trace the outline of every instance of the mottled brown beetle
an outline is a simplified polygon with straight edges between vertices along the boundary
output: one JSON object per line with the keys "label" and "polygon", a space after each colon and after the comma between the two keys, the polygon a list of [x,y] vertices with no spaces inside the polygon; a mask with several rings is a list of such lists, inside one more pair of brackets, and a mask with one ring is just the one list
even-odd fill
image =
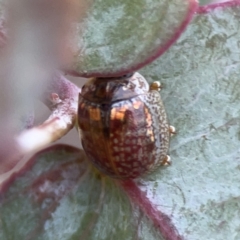
{"label": "mottled brown beetle", "polygon": [[159,93],[160,87],[160,82],[155,82],[150,85],[147,82],[138,72],[130,76],[125,76],[117,78],[94,78],[89,80],[84,86],[79,96],[78,117],[78,124],[83,147],[88,157],[97,168],[104,173],[114,178],[129,179],[140,177],[156,169],[158,166],[170,164],[170,158],[167,154],[169,146],[169,142],[170,134],[174,132],[174,127],[169,126],[164,107]]}

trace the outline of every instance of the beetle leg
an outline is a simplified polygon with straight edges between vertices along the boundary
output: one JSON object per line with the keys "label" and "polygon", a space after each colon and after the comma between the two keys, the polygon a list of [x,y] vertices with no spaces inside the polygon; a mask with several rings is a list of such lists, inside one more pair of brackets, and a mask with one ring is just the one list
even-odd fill
{"label": "beetle leg", "polygon": [[176,134],[176,130],[175,127],[170,125],[169,127],[169,131],[171,135],[171,136],[175,134]]}
{"label": "beetle leg", "polygon": [[166,156],[162,162],[161,163],[162,166],[166,166],[171,165],[171,159],[169,155],[166,155]]}
{"label": "beetle leg", "polygon": [[154,82],[150,84],[150,91],[153,90],[160,91],[161,89],[161,83],[158,81],[154,81]]}

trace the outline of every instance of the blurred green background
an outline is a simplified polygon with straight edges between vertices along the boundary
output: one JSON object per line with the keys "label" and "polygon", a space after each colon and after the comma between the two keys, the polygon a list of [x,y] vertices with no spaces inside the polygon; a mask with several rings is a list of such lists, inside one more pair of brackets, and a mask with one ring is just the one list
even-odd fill
{"label": "blurred green background", "polygon": [[208,4],[211,3],[221,2],[230,1],[228,0],[199,0],[199,4],[202,5]]}

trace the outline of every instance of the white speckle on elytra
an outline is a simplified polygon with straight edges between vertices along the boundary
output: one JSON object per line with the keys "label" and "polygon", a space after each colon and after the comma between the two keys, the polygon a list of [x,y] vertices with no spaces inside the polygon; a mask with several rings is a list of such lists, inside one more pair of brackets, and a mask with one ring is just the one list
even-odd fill
{"label": "white speckle on elytra", "polygon": [[133,163],[133,167],[135,167],[139,166],[139,163],[135,161]]}
{"label": "white speckle on elytra", "polygon": [[138,172],[140,170],[138,168],[134,168],[133,171],[134,172]]}
{"label": "white speckle on elytra", "polygon": [[119,148],[115,146],[114,145],[113,149],[115,152],[119,152]]}
{"label": "white speckle on elytra", "polygon": [[122,166],[129,168],[131,168],[131,165],[126,163],[123,163]]}
{"label": "white speckle on elytra", "polygon": [[137,143],[136,139],[133,139],[132,142],[133,146],[134,145]]}
{"label": "white speckle on elytra", "polygon": [[130,147],[126,147],[125,150],[126,152],[130,152],[131,150],[131,148]]}

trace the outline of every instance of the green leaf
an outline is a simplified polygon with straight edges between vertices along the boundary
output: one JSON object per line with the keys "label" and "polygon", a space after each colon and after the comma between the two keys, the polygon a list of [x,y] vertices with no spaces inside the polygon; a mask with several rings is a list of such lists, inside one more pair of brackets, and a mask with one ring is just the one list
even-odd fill
{"label": "green leaf", "polygon": [[170,123],[176,127],[177,133],[172,139],[170,150],[173,165],[165,170],[161,170],[145,179],[147,194],[155,204],[158,204],[167,215],[171,215],[176,227],[185,238],[193,240],[204,239],[216,239],[220,240],[233,239],[240,239],[239,221],[240,215],[240,189],[239,185],[240,179],[240,91],[240,62],[239,45],[240,33],[239,29],[240,9],[239,2],[235,1],[231,4],[226,4],[226,8],[217,8],[206,14],[198,14],[186,31],[172,48],[159,59],[140,72],[150,81],[159,80],[163,83],[163,89],[161,93],[167,110]]}
{"label": "green leaf", "polygon": [[162,239],[161,235],[148,219],[139,211],[139,207],[131,205],[130,201],[119,186],[119,182],[101,175],[90,168],[85,158],[83,151],[66,145],[56,145],[40,152],[31,159],[30,164],[22,176],[15,177],[14,181],[8,189],[5,185],[5,191],[0,194],[0,240],[19,239],[55,240],[78,239],[104,240],[108,239],[131,240],[135,237],[138,239]]}
{"label": "green leaf", "polygon": [[159,1],[153,0],[140,0],[136,1],[116,0],[95,0],[88,10],[84,19],[76,26],[78,31],[76,55],[74,65],[69,71],[78,75],[87,77],[92,76],[116,76],[125,74],[140,68],[159,56],[173,43],[185,28],[193,15],[197,7],[197,0],[163,0]]}
{"label": "green leaf", "polygon": [[[240,107],[240,86],[239,75],[240,71],[239,40],[240,5],[223,9],[219,8],[208,14],[198,14],[185,33],[172,48],[156,61],[142,70],[142,74],[150,81],[160,80],[163,84],[162,96],[168,113],[170,123],[176,127],[177,133],[172,140],[170,150],[173,166],[159,170],[143,179],[139,179],[138,183],[141,190],[146,192],[146,196],[156,208],[153,213],[158,209],[171,217],[180,234],[186,239],[196,240],[201,239],[215,239],[219,240],[234,239],[239,239],[239,203],[240,195],[239,180]],[[0,195],[1,202],[0,211],[0,239],[54,239],[144,239],[156,240],[162,238],[157,228],[147,218],[139,209],[149,206],[134,196],[131,204],[117,182],[97,174],[91,170],[87,171],[88,163],[81,161],[85,158],[82,151],[69,147],[45,150],[32,160],[37,162],[24,176],[18,177],[8,190]],[[134,205],[138,201],[139,206]]]}
{"label": "green leaf", "polygon": [[210,0],[199,0],[199,4],[202,5],[206,5],[211,3],[212,2],[214,1]]}

